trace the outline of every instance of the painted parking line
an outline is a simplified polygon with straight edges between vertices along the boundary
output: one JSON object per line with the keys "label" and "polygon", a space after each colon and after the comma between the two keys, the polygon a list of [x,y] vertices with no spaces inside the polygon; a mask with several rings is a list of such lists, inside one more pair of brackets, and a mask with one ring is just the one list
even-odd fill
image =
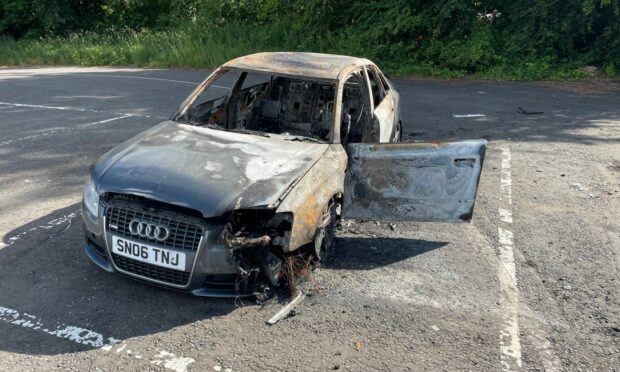
{"label": "painted parking line", "polygon": [[[180,83],[188,84],[193,85],[199,85],[202,81],[197,82],[193,81],[188,81],[171,79],[159,78],[147,77],[137,76],[115,75],[110,75],[88,74],[79,74],[79,76],[100,77],[126,78],[131,79],[142,79],[149,80],[162,81]],[[212,87],[230,90],[230,87],[227,87],[213,84],[209,86]]]}
{"label": "painted parking line", "polygon": [[46,325],[42,319],[36,316],[26,313],[21,313],[16,310],[0,306],[0,321],[7,323],[42,332],[52,336],[63,338],[82,345],[109,350],[115,345],[122,341],[114,337],[104,336],[103,334],[80,327],[61,324]]}
{"label": "painted parking line", "polygon": [[[147,77],[139,76],[115,75],[87,74],[81,73],[77,76],[101,77],[105,77],[129,79],[139,79],[159,81],[171,82],[187,84],[198,86],[202,81],[197,82],[162,78]],[[229,90],[231,87],[227,87],[213,84],[209,86],[212,87]]]}
{"label": "painted parking line", "polygon": [[55,110],[72,111],[81,112],[104,113],[108,113],[118,115],[123,115],[135,117],[138,117],[167,119],[166,117],[162,117],[142,114],[132,113],[114,112],[98,110],[71,107],[61,106],[52,106],[31,104],[17,103],[4,102],[0,102],[0,105],[6,105],[16,107],[37,108]]}
{"label": "painted parking line", "polygon": [[149,77],[137,76],[117,75],[89,74],[81,73],[75,76],[102,77],[108,78],[109,77],[113,78],[134,79],[152,80],[157,81],[162,81],[179,83],[197,85],[201,82],[188,81],[171,79],[159,78]]}
{"label": "painted parking line", "polygon": [[[80,213],[80,209],[62,216],[50,220],[45,223],[38,226],[35,226],[29,229],[8,237],[5,241],[8,241],[8,245],[13,245],[18,241],[38,232],[51,229],[68,223],[66,230],[70,227],[74,218],[76,218]],[[61,233],[56,233],[57,235]]]}
{"label": "painted parking line", "polygon": [[[502,293],[500,300],[500,307],[502,311],[504,323],[500,333],[501,362],[503,371],[511,371],[520,370],[522,366],[520,332],[518,318],[520,306],[519,301],[519,290],[517,284],[515,254],[515,238],[512,227],[513,222],[512,207],[512,199],[511,154],[510,147],[505,146],[500,149],[502,157],[500,175],[500,205],[498,209],[500,220],[498,227],[499,255],[499,266],[498,275]],[[533,345],[538,354],[541,363],[545,371],[550,372],[560,371],[560,363],[546,333],[542,327],[530,332],[528,339]]]}
{"label": "painted parking line", "polygon": [[522,366],[518,319],[519,303],[519,293],[517,285],[515,260],[514,255],[514,233],[508,229],[513,222],[511,209],[512,199],[511,155],[509,146],[501,147],[500,194],[500,200],[502,205],[499,209],[501,223],[498,227],[499,245],[499,262],[498,275],[501,289],[500,306],[503,316],[503,327],[500,331],[501,364],[503,371],[512,371],[519,370]]}
{"label": "painted parking line", "polygon": [[55,134],[71,132],[80,129],[88,128],[89,127],[115,121],[126,118],[131,117],[129,114],[102,120],[82,124],[72,127],[66,128],[50,129],[42,131],[36,134],[20,137],[15,139],[7,140],[0,142],[0,146],[3,146],[18,142],[40,138],[50,136]]}
{"label": "painted parking line", "polygon": [[128,356],[139,360],[144,359],[148,360],[150,364],[158,365],[176,372],[186,372],[189,365],[195,361],[193,358],[178,356],[164,350],[159,350],[157,354],[150,358],[144,358],[144,355],[131,348],[129,344],[121,339],[109,336],[83,327],[58,323],[50,323],[37,316],[6,307],[0,306],[0,322],[24,328],[51,336],[57,337],[81,345],[94,348],[109,355]]}
{"label": "painted parking line", "polygon": [[[191,81],[172,79],[150,77],[138,76],[119,75],[99,74],[81,73],[73,74],[63,74],[51,73],[47,76],[56,76],[61,75],[75,77],[80,77],[84,76],[91,77],[114,78],[129,79],[138,79],[158,81],[186,84],[197,86],[199,84],[203,81]],[[212,87],[229,90],[231,88],[229,87],[213,84],[209,86]]]}

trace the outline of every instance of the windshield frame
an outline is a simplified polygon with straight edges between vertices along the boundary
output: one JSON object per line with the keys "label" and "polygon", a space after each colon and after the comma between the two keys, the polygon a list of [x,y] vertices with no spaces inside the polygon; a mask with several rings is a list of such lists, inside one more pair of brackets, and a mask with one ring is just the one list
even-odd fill
{"label": "windshield frame", "polygon": [[[239,80],[243,73],[250,73],[270,75],[273,77],[282,77],[308,81],[318,83],[324,83],[333,84],[335,92],[334,101],[334,111],[330,128],[329,133],[326,140],[317,140],[317,143],[334,143],[335,129],[336,123],[340,123],[340,119],[336,117],[340,110],[338,98],[339,94],[339,83],[338,79],[331,79],[317,78],[300,75],[281,73],[275,71],[271,71],[248,69],[244,69],[221,66],[209,75],[203,82],[199,84],[181,104],[169,119],[178,123],[192,125],[178,120],[187,114],[187,112],[198,98],[220,77],[227,72],[236,72],[232,86],[224,96],[228,104],[232,91],[239,88]],[[216,130],[228,130],[225,128],[217,128],[209,126],[209,128]],[[268,135],[278,135],[277,133],[263,132],[259,132]],[[258,135],[260,134],[243,133],[250,135]],[[299,138],[304,136],[295,135]]]}

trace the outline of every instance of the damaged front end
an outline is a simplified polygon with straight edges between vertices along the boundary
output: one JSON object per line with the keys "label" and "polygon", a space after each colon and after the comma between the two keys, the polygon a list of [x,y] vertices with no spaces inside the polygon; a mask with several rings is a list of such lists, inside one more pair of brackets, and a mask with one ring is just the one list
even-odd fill
{"label": "damaged front end", "polygon": [[276,288],[283,288],[293,292],[296,283],[300,276],[304,274],[311,261],[311,257],[303,250],[292,253],[287,252],[290,239],[294,215],[288,212],[276,213],[274,209],[249,209],[233,211],[219,236],[217,244],[226,246],[230,251],[232,257],[237,267],[237,276],[235,282],[235,292],[240,293],[262,294]]}

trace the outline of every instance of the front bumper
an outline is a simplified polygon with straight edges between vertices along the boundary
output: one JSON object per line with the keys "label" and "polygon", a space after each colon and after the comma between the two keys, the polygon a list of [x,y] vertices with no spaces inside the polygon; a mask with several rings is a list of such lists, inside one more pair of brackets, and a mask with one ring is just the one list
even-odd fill
{"label": "front bumper", "polygon": [[84,205],[82,204],[82,215],[85,239],[84,250],[90,260],[102,269],[108,272],[115,272],[130,278],[153,285],[189,293],[196,296],[209,297],[228,297],[247,296],[252,295],[248,287],[243,285],[236,285],[237,275],[237,265],[231,254],[230,250],[225,246],[216,244],[217,237],[222,226],[207,225],[207,229],[196,252],[191,254],[193,262],[190,269],[183,274],[189,276],[187,284],[181,285],[165,282],[120,269],[109,249],[107,242],[110,241],[110,233],[105,230],[104,225],[105,221],[103,207],[100,211],[97,221],[93,221],[84,210]]}

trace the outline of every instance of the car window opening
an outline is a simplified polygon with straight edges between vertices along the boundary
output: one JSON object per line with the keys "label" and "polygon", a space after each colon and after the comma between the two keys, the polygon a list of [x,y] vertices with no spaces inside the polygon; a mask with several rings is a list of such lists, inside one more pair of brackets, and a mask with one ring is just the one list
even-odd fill
{"label": "car window opening", "polygon": [[373,142],[368,133],[371,128],[370,103],[366,86],[365,80],[360,70],[350,76],[344,83],[344,92],[342,102],[342,114],[350,116],[345,120],[341,120],[341,141],[343,144],[365,142]]}
{"label": "car window opening", "polygon": [[375,108],[379,106],[384,97],[383,88],[380,84],[382,84],[377,76],[377,72],[372,68],[368,67],[367,70],[370,85],[371,89],[371,96],[373,100],[374,106]]}
{"label": "car window opening", "polygon": [[218,83],[223,79],[230,81],[230,74],[235,74],[235,71],[227,71],[212,83],[176,121],[219,129],[260,135],[271,134],[284,135],[286,139],[291,140],[323,142],[328,141],[334,113],[335,83],[325,82],[267,74],[248,72],[241,72],[235,84],[229,89],[221,89],[225,86]]}

